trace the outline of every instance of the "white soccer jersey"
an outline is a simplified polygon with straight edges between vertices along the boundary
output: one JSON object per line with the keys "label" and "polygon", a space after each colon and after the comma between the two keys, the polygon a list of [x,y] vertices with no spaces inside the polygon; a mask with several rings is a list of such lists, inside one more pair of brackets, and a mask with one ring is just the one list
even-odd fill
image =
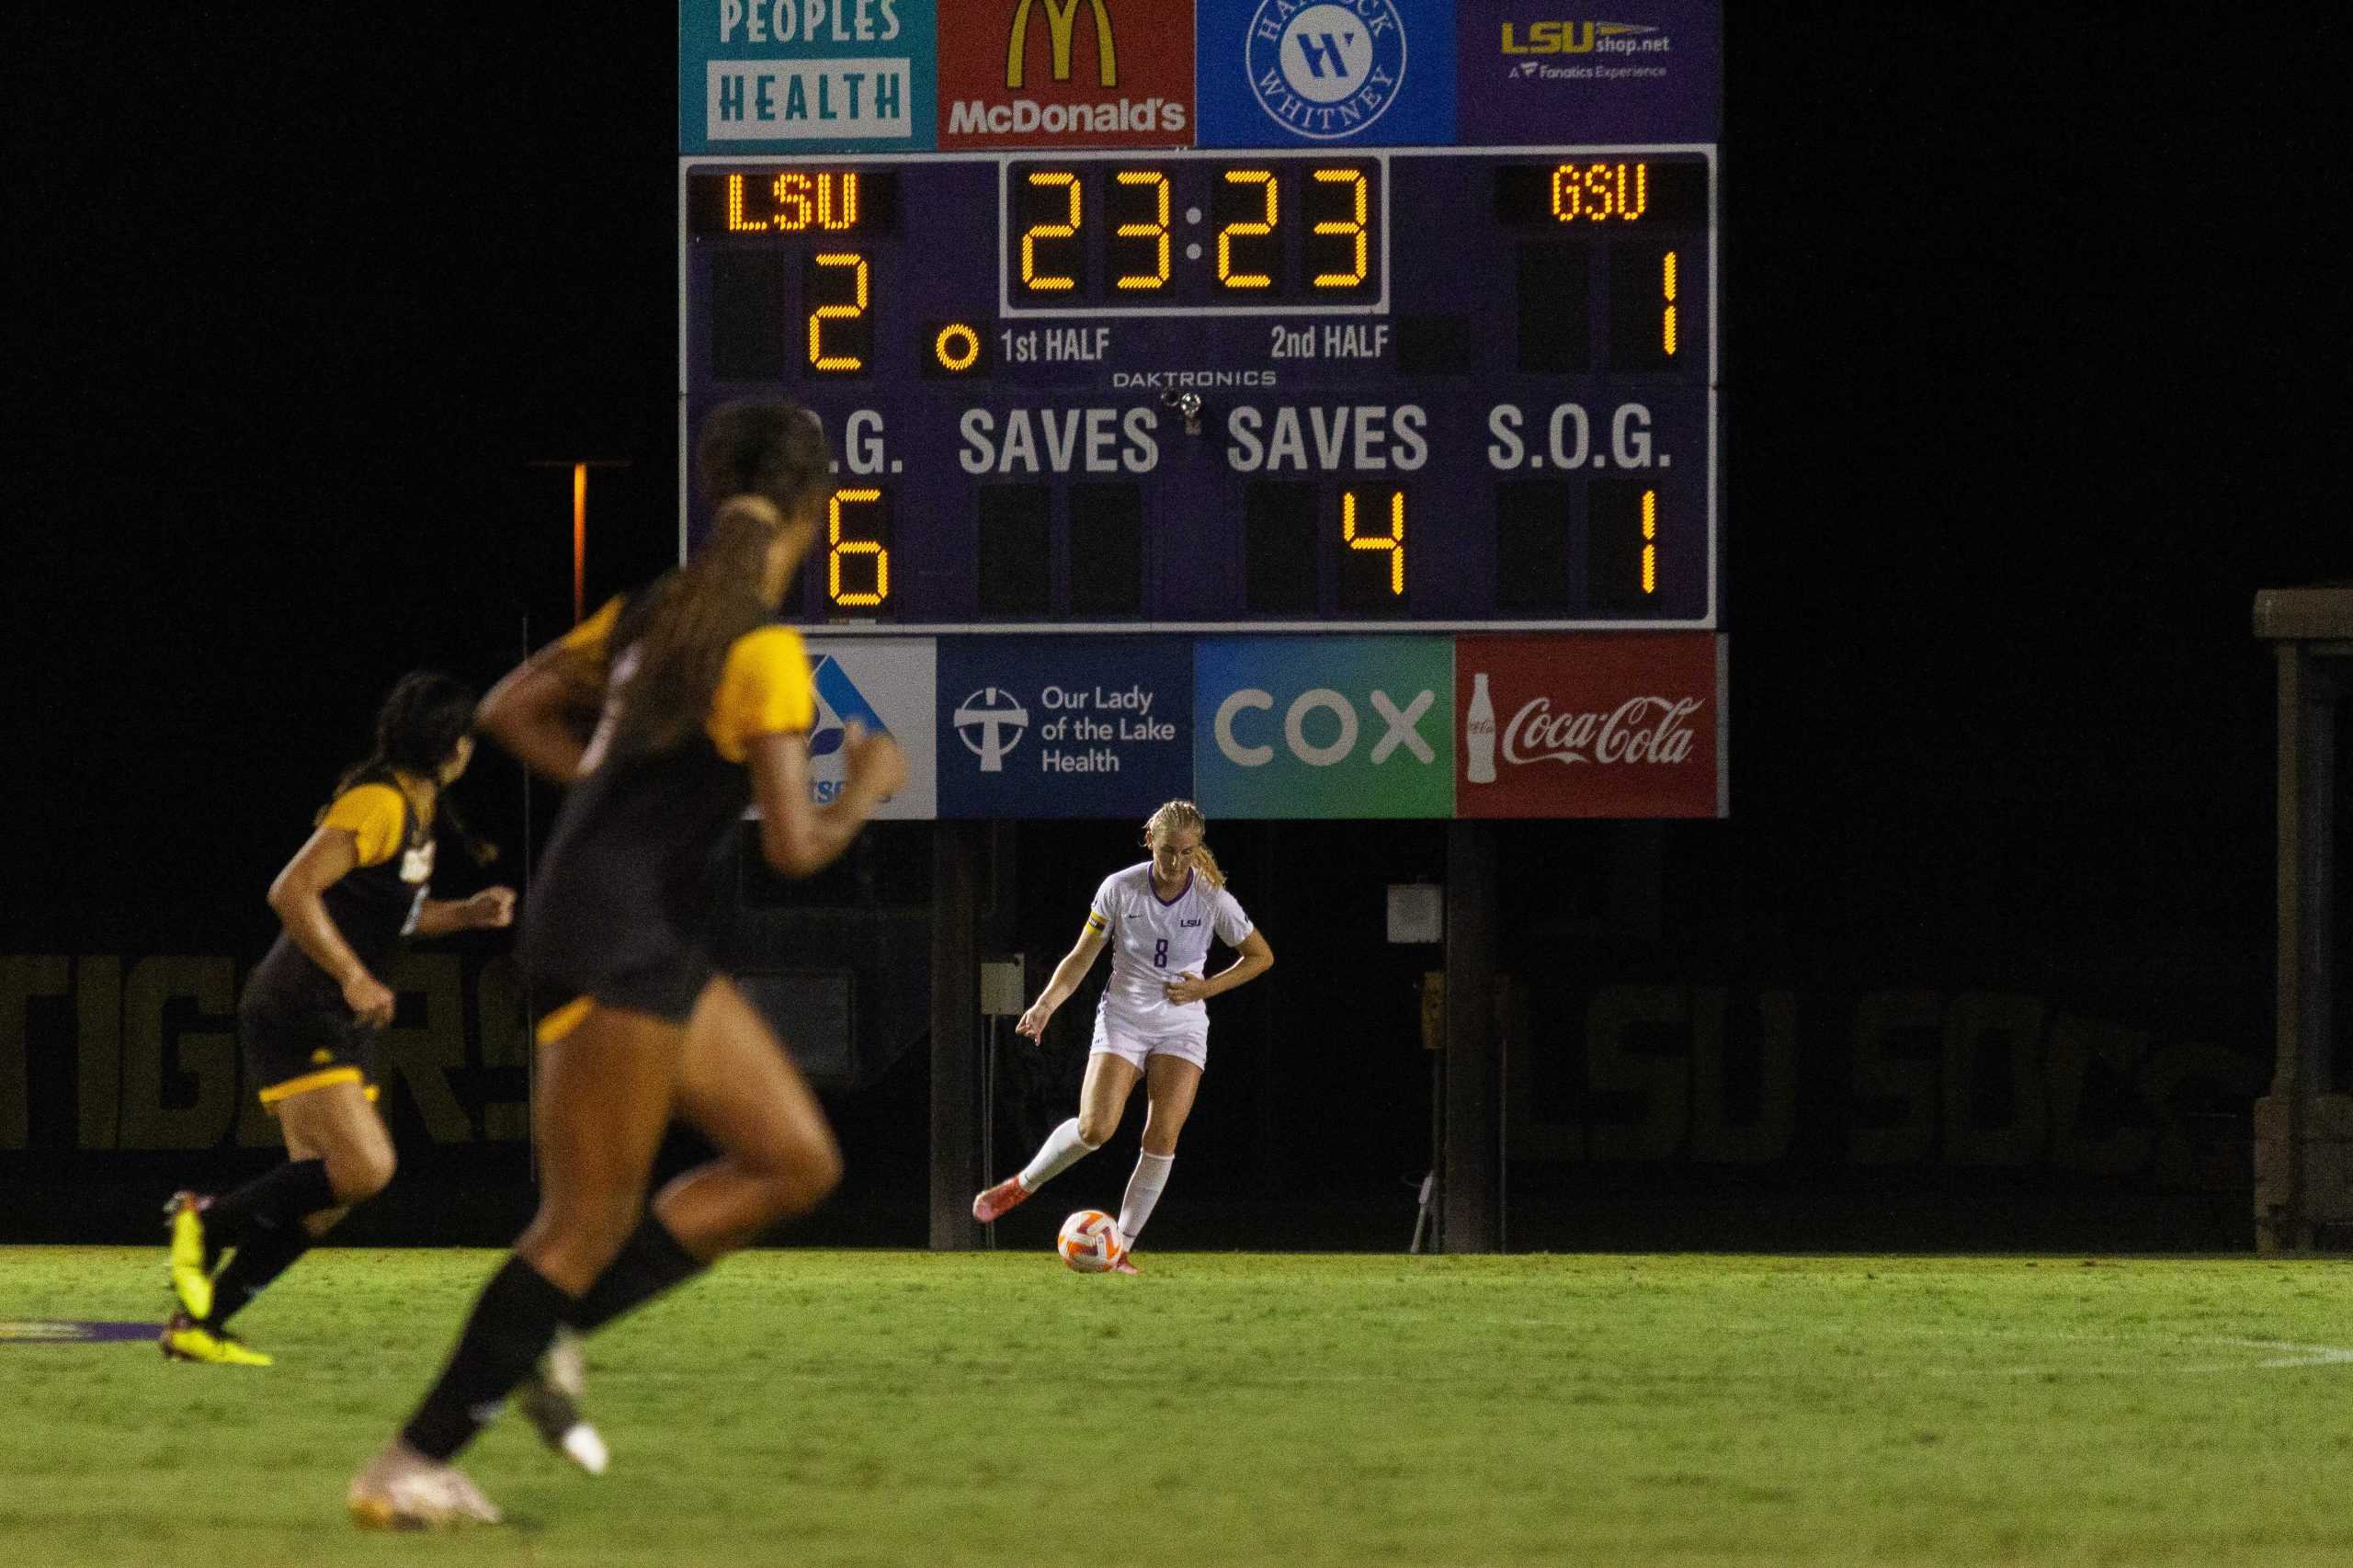
{"label": "white soccer jersey", "polygon": [[1162,901],[1153,888],[1149,860],[1114,873],[1103,881],[1093,900],[1086,928],[1110,937],[1113,967],[1098,1007],[1102,1013],[1137,1025],[1207,1029],[1207,1009],[1201,1001],[1180,1006],[1168,1003],[1163,986],[1182,974],[1204,975],[1212,934],[1231,947],[1237,947],[1255,928],[1236,899],[1223,889],[1211,890],[1197,871],[1190,875],[1185,890],[1173,901]]}

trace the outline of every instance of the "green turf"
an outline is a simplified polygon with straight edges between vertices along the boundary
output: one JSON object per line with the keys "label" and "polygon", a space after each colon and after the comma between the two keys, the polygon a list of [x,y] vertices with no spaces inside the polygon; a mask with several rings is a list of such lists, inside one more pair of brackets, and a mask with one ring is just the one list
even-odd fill
{"label": "green turf", "polygon": [[[280,1363],[268,1371],[165,1364],[145,1345],[0,1346],[0,1536],[12,1563],[877,1564],[1263,1564],[2308,1563],[2353,1562],[2351,1276],[2316,1261],[1682,1257],[1472,1258],[1147,1255],[1144,1278],[1078,1278],[1046,1256],[773,1252],[745,1256],[593,1342],[590,1406],[616,1449],[613,1472],[595,1482],[563,1469],[510,1418],[467,1461],[512,1525],[432,1539],[361,1537],[344,1523],[343,1483],[400,1418],[437,1365],[491,1254],[326,1250],[309,1258],[242,1324]],[[0,1249],[0,1317],[122,1319],[159,1307],[162,1250]]]}

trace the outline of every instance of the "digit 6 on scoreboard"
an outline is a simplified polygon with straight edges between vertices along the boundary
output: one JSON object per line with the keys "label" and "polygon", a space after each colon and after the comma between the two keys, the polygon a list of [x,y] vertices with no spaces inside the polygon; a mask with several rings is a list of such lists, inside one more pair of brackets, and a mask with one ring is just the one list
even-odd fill
{"label": "digit 6 on scoreboard", "polygon": [[835,492],[828,504],[826,596],[828,610],[875,613],[889,608],[892,507],[888,492],[878,486],[844,488]]}

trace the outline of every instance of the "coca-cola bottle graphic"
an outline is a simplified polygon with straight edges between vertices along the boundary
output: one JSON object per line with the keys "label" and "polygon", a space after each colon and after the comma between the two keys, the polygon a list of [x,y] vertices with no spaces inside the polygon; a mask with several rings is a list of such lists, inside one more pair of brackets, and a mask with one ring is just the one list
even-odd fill
{"label": "coca-cola bottle graphic", "polygon": [[1486,672],[1474,673],[1474,689],[1466,717],[1465,734],[1468,755],[1467,781],[1476,784],[1494,783],[1496,777],[1495,767],[1495,724]]}

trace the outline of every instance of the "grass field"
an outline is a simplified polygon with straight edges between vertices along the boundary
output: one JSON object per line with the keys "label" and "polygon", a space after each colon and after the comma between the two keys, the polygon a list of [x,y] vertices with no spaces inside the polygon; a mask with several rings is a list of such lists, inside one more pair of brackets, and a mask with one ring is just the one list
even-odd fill
{"label": "grass field", "polygon": [[[2353,1278],[2328,1262],[1698,1256],[1416,1257],[1147,1255],[1144,1278],[1074,1277],[1045,1255],[768,1252],[744,1256],[592,1342],[590,1408],[615,1449],[614,1470],[595,1481],[563,1469],[512,1418],[477,1445],[468,1467],[514,1521],[503,1528],[430,1537],[363,1537],[345,1524],[342,1486],[423,1389],[493,1255],[324,1250],[248,1312],[241,1326],[280,1360],[267,1371],[165,1364],[148,1345],[0,1344],[0,1539],[12,1563],[1010,1564],[1595,1564],[2353,1562]],[[160,1306],[161,1250],[0,1249],[0,1319],[132,1319]]]}

